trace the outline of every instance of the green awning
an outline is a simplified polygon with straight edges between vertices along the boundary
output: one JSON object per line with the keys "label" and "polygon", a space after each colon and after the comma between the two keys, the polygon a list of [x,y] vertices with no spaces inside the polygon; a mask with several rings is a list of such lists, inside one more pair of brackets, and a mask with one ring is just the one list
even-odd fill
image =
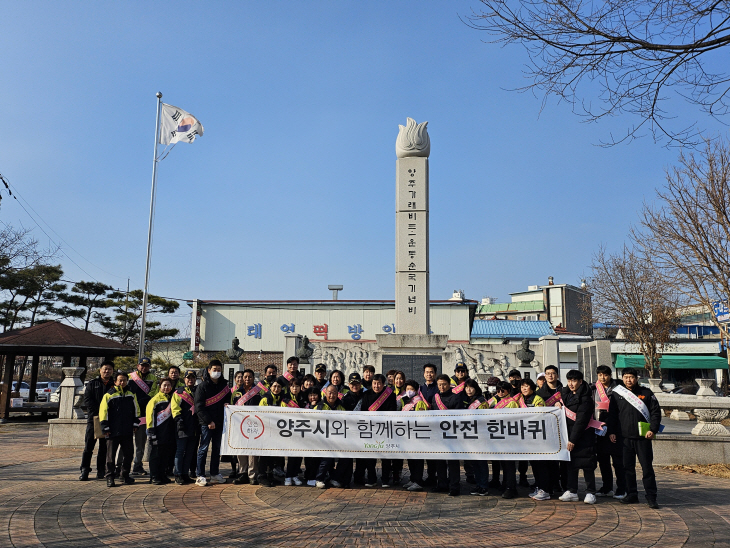
{"label": "green awning", "polygon": [[[660,369],[708,369],[712,370],[721,369],[728,369],[728,363],[726,358],[716,356],[680,355],[662,355],[660,365]],[[629,367],[637,369],[644,369],[645,361],[643,355],[616,355],[615,368],[620,369]]]}

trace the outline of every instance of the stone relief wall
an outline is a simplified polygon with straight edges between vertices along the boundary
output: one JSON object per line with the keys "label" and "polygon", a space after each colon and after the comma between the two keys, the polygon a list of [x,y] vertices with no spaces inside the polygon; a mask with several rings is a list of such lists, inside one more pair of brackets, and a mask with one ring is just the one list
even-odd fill
{"label": "stone relief wall", "polygon": [[[506,380],[509,371],[519,366],[520,362],[515,355],[520,349],[519,344],[493,345],[449,344],[443,355],[443,368],[445,373],[452,374],[456,363],[462,361],[468,366],[470,377],[477,378],[478,373]],[[324,341],[310,341],[314,348],[311,364],[325,363],[329,372],[336,369],[343,371],[346,377],[353,372],[361,373],[364,365],[376,365],[374,356],[379,350],[377,343],[331,343]],[[540,342],[532,342],[530,347],[539,357],[531,363],[531,376],[534,380],[538,373],[545,369],[539,358],[543,355]],[[520,368],[523,375],[526,368]]]}

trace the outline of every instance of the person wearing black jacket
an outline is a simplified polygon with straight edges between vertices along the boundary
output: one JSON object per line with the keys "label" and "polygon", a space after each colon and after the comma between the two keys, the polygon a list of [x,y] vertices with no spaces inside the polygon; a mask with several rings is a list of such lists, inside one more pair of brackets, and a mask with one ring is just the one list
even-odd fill
{"label": "person wearing black jacket", "polygon": [[[145,412],[148,402],[158,393],[158,378],[151,372],[151,360],[147,356],[140,359],[136,370],[129,375],[128,389],[136,396],[141,413],[140,424],[144,425],[146,420]],[[147,473],[143,467],[142,462],[145,457],[145,450],[147,442],[146,427],[137,429],[134,439],[135,451],[132,475],[146,475]],[[120,455],[117,461],[117,469],[121,468],[121,460],[122,456]]]}
{"label": "person wearing black jacket", "polygon": [[[544,400],[546,406],[555,406],[554,402],[549,402],[557,392],[558,397],[563,386],[559,379],[559,372],[557,367],[553,365],[548,365],[544,370],[545,381],[541,387],[535,393]],[[547,479],[551,488],[550,493],[561,493],[567,489],[567,485],[568,463],[564,461],[545,461],[545,466],[549,477]]]}
{"label": "person wearing black jacket", "polygon": [[[115,385],[112,378],[114,363],[107,359],[100,366],[100,376],[92,380],[86,385],[84,393],[84,401],[87,412],[87,425],[85,435],[85,444],[80,467],[81,474],[79,478],[80,481],[88,481],[91,470],[91,461],[96,442],[94,427],[94,418],[99,416],[99,407],[104,395]],[[106,444],[100,440],[96,463],[97,479],[104,479],[106,466]]]}
{"label": "person wearing black jacket", "polygon": [[[608,430],[606,435],[596,437],[596,454],[602,480],[602,487],[595,494],[600,497],[613,497],[620,500],[624,499],[626,494],[625,473],[623,466],[623,438],[620,434],[620,430],[613,431]],[[596,406],[595,419],[609,426],[610,422],[608,416],[609,406],[614,387],[619,386],[620,382],[611,378],[612,372],[610,366],[602,365],[597,368],[597,382],[591,386],[593,391],[593,398]],[[612,461],[616,479],[616,492],[613,491],[613,475],[611,467]],[[618,439],[614,442],[610,441],[610,434],[616,434]]]}
{"label": "person wearing black jacket", "polygon": [[205,467],[208,448],[212,445],[210,465],[211,484],[227,482],[219,472],[221,442],[223,431],[224,411],[225,405],[230,402],[230,389],[227,382],[222,376],[222,363],[216,359],[212,359],[203,375],[203,381],[197,386],[194,399],[195,403],[195,410],[201,429],[201,437],[197,457],[197,476],[196,485],[201,486],[209,485],[205,475]]}
{"label": "person wearing black jacket", "polygon": [[561,403],[555,406],[561,406],[565,409],[567,430],[569,440],[567,446],[571,459],[568,467],[567,490],[559,499],[565,502],[578,502],[578,472],[582,469],[586,485],[586,496],[584,502],[588,504],[595,504],[596,500],[595,474],[596,462],[594,445],[595,441],[595,429],[588,426],[592,418],[594,407],[591,390],[583,380],[583,373],[577,370],[571,370],[566,375],[568,387],[561,389]]}
{"label": "person wearing black jacket", "polygon": [[[385,376],[381,374],[375,374],[372,379],[371,389],[364,392],[361,401],[361,411],[371,411],[375,412],[388,411],[397,411],[397,403],[395,394],[391,388],[386,386],[387,380]],[[364,459],[357,459],[357,464],[355,472],[355,477],[360,478],[364,476],[366,471],[368,479],[365,486],[372,487],[376,485],[376,459],[370,458]],[[390,478],[392,471],[392,459],[381,459],[381,483],[382,487],[390,487]],[[387,397],[378,404],[375,403],[389,390]]]}
{"label": "person wearing black jacket", "polygon": [[609,407],[609,430],[618,433],[610,435],[610,441],[618,443],[619,434],[623,437],[623,463],[626,480],[626,497],[620,502],[629,504],[638,502],[638,490],[636,478],[636,462],[637,456],[642,469],[643,475],[642,479],[647,503],[651,508],[659,508],[656,501],[657,487],[653,464],[653,455],[652,440],[659,431],[661,424],[661,409],[657,400],[652,391],[639,385],[637,371],[631,368],[623,370],[622,379],[625,387],[636,399],[638,407],[642,403],[649,416],[648,429],[644,436],[640,436],[639,423],[646,423],[648,418],[631,403],[629,398],[621,395],[620,391],[614,388]]}
{"label": "person wearing black jacket", "polygon": [[358,404],[359,404],[364,393],[362,389],[362,383],[360,375],[355,371],[348,376],[349,391],[343,397],[341,401],[344,408],[349,411],[359,410]]}
{"label": "person wearing black jacket", "polygon": [[[424,383],[420,385],[419,391],[427,403],[430,401],[434,394],[438,393],[438,388],[436,383],[437,367],[431,363],[427,363],[423,365],[423,371]],[[424,487],[437,485],[436,471],[438,468],[438,461],[430,459],[426,461],[427,465],[427,474],[423,484]]]}
{"label": "person wearing black jacket", "polygon": [[176,445],[174,473],[176,484],[189,484],[192,480],[188,474],[193,462],[193,458],[196,453],[199,440],[199,432],[200,428],[197,420],[193,413],[194,409],[194,395],[196,388],[197,373],[191,369],[186,372],[184,379],[185,386],[176,390],[172,397],[172,417],[176,425]]}
{"label": "person wearing black jacket", "polygon": [[[464,409],[464,399],[461,393],[455,395],[452,391],[451,380],[447,374],[442,374],[435,378],[439,393],[433,395],[429,403],[431,410],[458,409]],[[439,460],[437,463],[437,479],[438,483],[436,491],[444,491],[448,489],[450,496],[460,496],[460,460]]]}

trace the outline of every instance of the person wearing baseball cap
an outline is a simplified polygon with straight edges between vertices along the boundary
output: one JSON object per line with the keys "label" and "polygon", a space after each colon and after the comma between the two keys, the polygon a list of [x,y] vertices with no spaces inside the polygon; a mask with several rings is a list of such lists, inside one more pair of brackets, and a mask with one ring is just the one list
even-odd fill
{"label": "person wearing baseball cap", "polygon": [[325,364],[321,363],[316,365],[314,372],[314,376],[316,380],[315,384],[315,388],[320,391],[323,390],[327,383],[326,374],[327,370]]}
{"label": "person wearing baseball cap", "polygon": [[[144,469],[142,463],[145,451],[147,440],[145,411],[150,400],[157,394],[159,390],[157,377],[151,371],[151,361],[149,357],[141,357],[138,362],[137,369],[129,375],[128,389],[136,396],[141,416],[139,417],[141,426],[134,434],[135,448],[135,453],[132,471],[132,475],[145,475],[148,473]],[[117,468],[122,464],[118,461]]]}

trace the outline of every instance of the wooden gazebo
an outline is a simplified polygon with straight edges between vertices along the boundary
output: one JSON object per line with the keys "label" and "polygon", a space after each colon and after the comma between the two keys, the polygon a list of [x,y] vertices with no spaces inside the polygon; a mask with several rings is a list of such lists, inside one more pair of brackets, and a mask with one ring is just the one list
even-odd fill
{"label": "wooden gazebo", "polygon": [[31,357],[30,402],[35,394],[41,356],[54,356],[63,357],[63,367],[70,367],[72,357],[79,357],[78,367],[85,367],[87,358],[92,357],[112,358],[118,356],[132,356],[136,354],[136,350],[109,339],[54,321],[49,321],[30,327],[0,334],[0,355],[5,357],[4,363],[2,391],[0,395],[0,419],[7,419],[10,408],[10,394],[12,386],[15,358],[19,356]]}

